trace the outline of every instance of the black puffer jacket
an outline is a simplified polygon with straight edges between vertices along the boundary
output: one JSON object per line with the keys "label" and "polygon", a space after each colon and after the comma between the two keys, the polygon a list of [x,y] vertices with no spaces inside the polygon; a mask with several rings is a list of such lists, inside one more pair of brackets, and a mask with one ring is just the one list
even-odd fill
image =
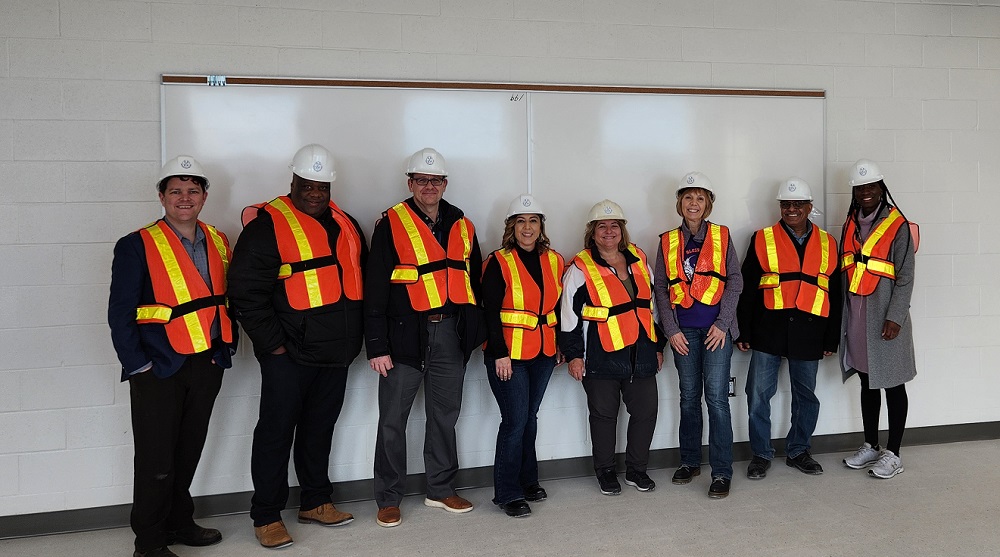
{"label": "black puffer jacket", "polygon": [[[442,308],[427,312],[416,312],[410,302],[406,285],[390,283],[390,276],[399,259],[393,240],[389,220],[384,214],[372,234],[372,248],[365,279],[365,342],[368,358],[390,355],[394,363],[400,363],[422,370],[427,343],[427,313],[454,313],[458,321],[457,328],[466,364],[474,349],[486,341],[486,328],[481,308],[472,304],[454,304],[449,302]],[[443,200],[439,204],[439,221],[436,227],[444,231],[442,246],[447,249],[447,232],[464,214],[460,209]],[[474,236],[470,256],[470,275],[473,291],[477,299],[481,299],[481,282],[482,256],[477,238]],[[406,201],[419,216],[424,217],[411,198]]]}
{"label": "black puffer jacket", "polygon": [[[272,219],[265,209],[260,209],[255,219],[248,223],[237,241],[229,271],[229,300],[237,318],[253,343],[257,357],[269,353],[281,346],[287,349],[294,361],[304,365],[348,367],[360,352],[363,338],[363,302],[350,300],[343,296],[337,303],[306,310],[295,310],[289,304],[282,282],[276,278],[281,262]],[[334,252],[340,228],[329,212],[325,212],[318,220],[327,231],[331,248]],[[358,223],[350,217],[362,241],[360,265],[363,270],[367,262],[368,250],[364,235]],[[338,261],[342,278],[344,267],[354,263]]]}

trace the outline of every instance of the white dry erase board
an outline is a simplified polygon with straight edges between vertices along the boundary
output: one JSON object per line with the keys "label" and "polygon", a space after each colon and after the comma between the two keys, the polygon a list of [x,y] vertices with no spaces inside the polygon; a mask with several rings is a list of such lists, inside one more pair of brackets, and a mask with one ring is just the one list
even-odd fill
{"label": "white dry erase board", "polygon": [[824,92],[818,91],[740,90],[466,83],[361,81],[164,75],[162,81],[163,160],[187,153],[201,161],[211,181],[210,197],[201,218],[237,238],[241,208],[288,192],[291,174],[287,167],[296,150],[307,143],[320,143],[334,153],[337,175],[332,194],[334,201],[360,221],[368,236],[380,212],[409,195],[403,172],[408,155],[423,147],[435,147],[446,159],[450,176],[445,198],[463,209],[476,225],[484,253],[498,247],[508,203],[517,195],[529,191],[542,203],[553,247],[568,257],[580,249],[588,208],[605,197],[622,205],[633,241],[653,257],[658,235],[681,222],[674,208],[676,187],[684,173],[699,170],[712,179],[717,197],[711,220],[729,226],[742,255],[753,230],[777,221],[776,189],[783,179],[797,175],[811,184],[817,210],[824,210]]}

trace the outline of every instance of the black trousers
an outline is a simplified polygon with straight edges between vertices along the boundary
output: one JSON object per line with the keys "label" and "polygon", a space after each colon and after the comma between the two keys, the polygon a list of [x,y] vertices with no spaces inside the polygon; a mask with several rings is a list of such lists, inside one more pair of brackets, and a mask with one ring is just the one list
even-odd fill
{"label": "black trousers", "polygon": [[211,362],[212,350],[189,357],[176,374],[164,379],[157,378],[150,370],[129,378],[132,426],[135,449],[134,468],[134,492],[130,523],[136,536],[135,547],[139,552],[166,546],[166,532],[192,526],[194,506],[190,491],[192,480],[204,446],[213,406],[221,387],[224,370]]}
{"label": "black trousers", "polygon": [[333,431],[343,405],[348,372],[346,367],[319,367],[300,365],[286,353],[281,355],[266,354],[259,358],[262,376],[259,418],[253,436],[251,459],[251,475],[254,487],[251,503],[251,517],[256,527],[280,521],[280,512],[285,508],[289,494],[288,467],[290,451],[294,451],[294,466],[301,490],[299,510],[311,510],[331,501],[332,489],[328,471]]}
{"label": "black trousers", "polygon": [[582,382],[587,395],[594,464],[595,470],[613,467],[616,446],[618,414],[623,400],[629,415],[625,461],[627,470],[646,472],[650,448],[656,424],[658,405],[657,385],[655,376],[631,379],[595,379],[585,375]]}

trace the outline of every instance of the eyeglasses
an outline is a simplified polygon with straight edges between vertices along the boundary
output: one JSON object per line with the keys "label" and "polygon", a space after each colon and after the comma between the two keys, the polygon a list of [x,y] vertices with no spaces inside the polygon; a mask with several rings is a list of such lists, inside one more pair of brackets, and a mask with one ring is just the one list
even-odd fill
{"label": "eyeglasses", "polygon": [[802,208],[811,203],[811,201],[800,200],[790,201],[782,200],[784,201],[780,201],[780,208],[785,209],[795,208],[797,209]]}
{"label": "eyeglasses", "polygon": [[411,178],[416,185],[420,187],[424,187],[428,185],[431,185],[435,187],[441,187],[445,184],[445,179],[440,177],[428,178],[421,177],[419,178]]}

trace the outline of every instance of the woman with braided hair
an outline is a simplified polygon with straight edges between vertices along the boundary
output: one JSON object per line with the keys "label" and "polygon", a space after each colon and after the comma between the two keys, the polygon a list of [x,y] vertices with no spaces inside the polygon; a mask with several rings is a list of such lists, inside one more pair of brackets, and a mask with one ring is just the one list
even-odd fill
{"label": "woman with braided hair", "polygon": [[[903,471],[900,450],[908,408],[905,386],[916,374],[911,321],[909,313],[915,266],[915,242],[909,222],[895,205],[876,163],[862,158],[851,169],[849,182],[852,187],[852,201],[844,227],[841,245],[845,295],[842,328],[841,366],[844,381],[857,372],[861,383],[860,401],[865,441],[854,454],[844,459],[845,466],[854,469],[868,468],[872,477],[888,479]],[[886,447],[881,448],[878,439],[881,390],[885,390],[889,429]]]}

